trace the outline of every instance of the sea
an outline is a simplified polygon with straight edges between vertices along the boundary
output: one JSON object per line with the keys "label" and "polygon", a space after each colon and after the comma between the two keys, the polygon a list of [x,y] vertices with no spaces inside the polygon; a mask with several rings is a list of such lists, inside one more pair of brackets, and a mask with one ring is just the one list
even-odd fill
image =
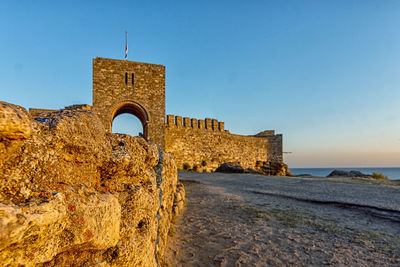
{"label": "sea", "polygon": [[343,168],[290,168],[291,172],[295,175],[304,174],[309,174],[313,176],[320,177],[325,177],[330,174],[333,170],[337,170],[352,171],[350,170],[360,171],[365,174],[371,174],[374,172],[381,173],[388,177],[392,180],[400,180],[400,167],[384,167],[376,168],[356,167],[352,167],[350,168],[347,167]]}

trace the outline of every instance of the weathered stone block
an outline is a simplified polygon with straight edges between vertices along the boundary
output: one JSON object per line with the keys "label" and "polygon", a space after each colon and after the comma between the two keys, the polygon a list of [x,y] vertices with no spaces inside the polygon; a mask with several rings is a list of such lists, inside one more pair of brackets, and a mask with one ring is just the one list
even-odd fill
{"label": "weathered stone block", "polygon": [[218,131],[219,130],[218,125],[218,120],[214,119],[212,119],[212,128],[214,131]]}
{"label": "weathered stone block", "polygon": [[185,127],[191,127],[190,118],[186,117],[183,118],[183,123]]}
{"label": "weathered stone block", "polygon": [[192,118],[191,120],[191,124],[194,129],[198,129],[199,128],[198,121],[197,119]]}
{"label": "weathered stone block", "polygon": [[205,128],[208,130],[212,130],[212,119],[208,118],[206,118],[205,121]]}
{"label": "weathered stone block", "polygon": [[167,124],[170,125],[174,125],[175,123],[175,119],[174,115],[167,115]]}
{"label": "weathered stone block", "polygon": [[175,116],[175,123],[177,127],[182,127],[182,117],[180,116]]}

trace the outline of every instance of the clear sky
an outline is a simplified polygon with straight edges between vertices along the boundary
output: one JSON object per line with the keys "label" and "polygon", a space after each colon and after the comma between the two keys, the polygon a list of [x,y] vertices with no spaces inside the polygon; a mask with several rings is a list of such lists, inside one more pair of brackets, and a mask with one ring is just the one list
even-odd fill
{"label": "clear sky", "polygon": [[400,166],[400,1],[392,0],[277,1],[98,1],[11,1],[3,0],[0,7],[0,99],[27,107],[59,108],[76,103],[92,103],[92,58],[99,57],[124,59],[124,31],[128,30],[129,60],[166,65],[166,113],[198,118],[212,117],[225,122],[225,127],[233,133],[251,135],[267,129],[273,129],[284,135],[284,150],[293,153],[284,155],[289,167]]}

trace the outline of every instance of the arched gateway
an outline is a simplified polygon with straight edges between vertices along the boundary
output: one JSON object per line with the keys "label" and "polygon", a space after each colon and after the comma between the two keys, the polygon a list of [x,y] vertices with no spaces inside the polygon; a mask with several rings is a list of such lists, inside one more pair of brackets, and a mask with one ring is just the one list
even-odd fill
{"label": "arched gateway", "polygon": [[165,67],[160,65],[101,58],[95,58],[93,61],[93,110],[101,119],[105,127],[107,132],[111,132],[112,123],[115,117],[121,114],[126,113],[134,115],[141,121],[143,128],[143,136],[147,141],[158,144],[163,150],[165,147]]}

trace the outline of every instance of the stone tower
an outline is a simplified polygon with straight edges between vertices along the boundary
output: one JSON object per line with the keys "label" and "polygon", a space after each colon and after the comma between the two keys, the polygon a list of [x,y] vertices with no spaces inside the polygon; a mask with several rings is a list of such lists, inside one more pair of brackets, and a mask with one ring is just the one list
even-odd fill
{"label": "stone tower", "polygon": [[111,132],[112,123],[115,117],[124,113],[128,113],[137,117],[142,123],[144,137],[147,141],[158,144],[163,150],[165,147],[165,67],[160,65],[102,58],[95,58],[93,61],[93,110],[101,119],[105,127],[107,132]]}

